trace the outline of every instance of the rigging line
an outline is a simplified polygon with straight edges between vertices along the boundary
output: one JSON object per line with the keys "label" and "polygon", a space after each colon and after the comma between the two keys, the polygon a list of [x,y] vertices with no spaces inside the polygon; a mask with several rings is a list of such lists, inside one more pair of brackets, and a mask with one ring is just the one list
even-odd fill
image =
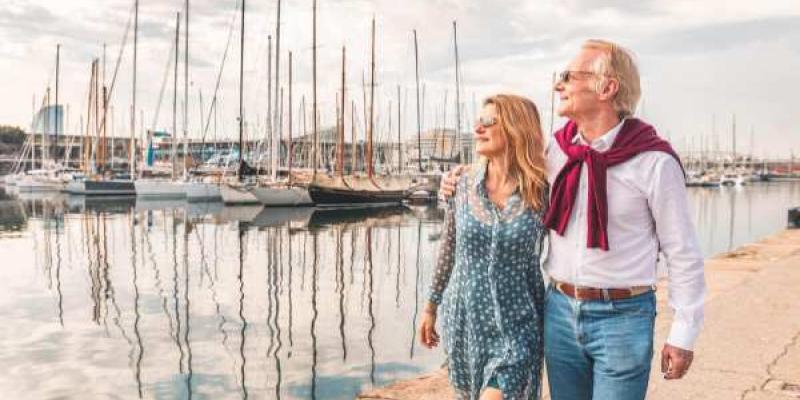
{"label": "rigging line", "polygon": [[237,0],[236,6],[232,15],[231,21],[229,25],[229,29],[227,41],[220,66],[211,103],[209,107],[208,116],[206,119],[205,126],[203,130],[203,141],[205,141],[212,115],[212,113],[215,109],[217,105],[217,97],[225,64],[233,35],[233,30],[237,15],[241,2],[240,0]]}
{"label": "rigging line", "polygon": [[151,131],[155,131],[159,116],[167,81],[168,81],[169,77],[169,73],[172,68],[172,59],[176,50],[176,47],[172,40],[170,40],[171,44],[170,46],[170,50],[160,89],[157,104],[155,110],[154,117],[152,121],[151,127]]}
{"label": "rigging line", "polygon": [[[106,105],[108,103],[112,96],[117,76],[127,42],[135,9],[135,5],[132,6],[126,26],[122,42],[115,66],[114,71],[109,89],[104,100]],[[100,127],[101,132],[105,127],[107,111],[105,106]]]}

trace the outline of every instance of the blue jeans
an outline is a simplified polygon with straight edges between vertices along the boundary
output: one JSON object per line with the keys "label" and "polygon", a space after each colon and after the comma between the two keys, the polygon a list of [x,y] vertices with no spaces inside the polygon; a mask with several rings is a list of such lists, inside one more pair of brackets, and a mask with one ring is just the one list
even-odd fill
{"label": "blue jeans", "polygon": [[550,285],[546,295],[544,319],[544,350],[551,396],[552,400],[636,400],[645,399],[653,353],[653,331],[655,316],[655,295],[652,291],[629,299],[606,301],[579,301],[565,295]]}

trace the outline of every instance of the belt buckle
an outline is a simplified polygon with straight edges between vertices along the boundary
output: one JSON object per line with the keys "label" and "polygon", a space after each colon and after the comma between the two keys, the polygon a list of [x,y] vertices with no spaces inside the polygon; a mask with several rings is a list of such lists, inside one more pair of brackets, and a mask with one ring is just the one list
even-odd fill
{"label": "belt buckle", "polygon": [[574,288],[574,298],[579,301],[590,300],[591,300],[591,296],[587,294],[587,296],[584,296],[580,294],[583,293],[587,293],[586,290],[588,288],[577,286],[573,286]]}
{"label": "belt buckle", "polygon": [[603,298],[603,300],[607,302],[611,300],[609,289],[605,288],[602,288],[601,291]]}

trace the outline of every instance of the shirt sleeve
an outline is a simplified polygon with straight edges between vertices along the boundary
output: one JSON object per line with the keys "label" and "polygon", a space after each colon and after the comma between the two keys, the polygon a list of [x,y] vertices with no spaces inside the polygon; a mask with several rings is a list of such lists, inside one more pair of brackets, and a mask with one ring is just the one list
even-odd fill
{"label": "shirt sleeve", "polygon": [[[433,278],[430,287],[428,300],[437,305],[441,303],[444,291],[447,287],[455,262],[456,238],[456,223],[455,219],[456,209],[456,198],[460,196],[460,193],[456,193],[448,199],[445,215],[442,240],[440,244],[436,266]],[[461,178],[457,187],[457,192],[466,190],[461,182],[465,179]]]}
{"label": "shirt sleeve", "polygon": [[691,351],[703,324],[704,314],[704,303],[706,292],[703,255],[699,247],[696,231],[690,217],[688,199],[683,171],[672,155],[659,159],[653,171],[653,178],[650,182],[648,200],[655,223],[655,228],[661,251],[664,255],[668,276],[668,303],[674,311],[674,317],[667,340],[668,344]]}

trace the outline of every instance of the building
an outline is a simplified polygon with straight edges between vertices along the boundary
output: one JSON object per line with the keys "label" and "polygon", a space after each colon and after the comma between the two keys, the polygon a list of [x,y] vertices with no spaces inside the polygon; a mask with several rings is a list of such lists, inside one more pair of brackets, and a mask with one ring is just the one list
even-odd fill
{"label": "building", "polygon": [[472,134],[462,133],[457,136],[454,129],[447,129],[437,128],[423,132],[419,139],[415,137],[405,141],[405,164],[409,170],[418,170],[421,163],[423,171],[445,171],[455,164],[470,163],[474,160],[474,138]]}

